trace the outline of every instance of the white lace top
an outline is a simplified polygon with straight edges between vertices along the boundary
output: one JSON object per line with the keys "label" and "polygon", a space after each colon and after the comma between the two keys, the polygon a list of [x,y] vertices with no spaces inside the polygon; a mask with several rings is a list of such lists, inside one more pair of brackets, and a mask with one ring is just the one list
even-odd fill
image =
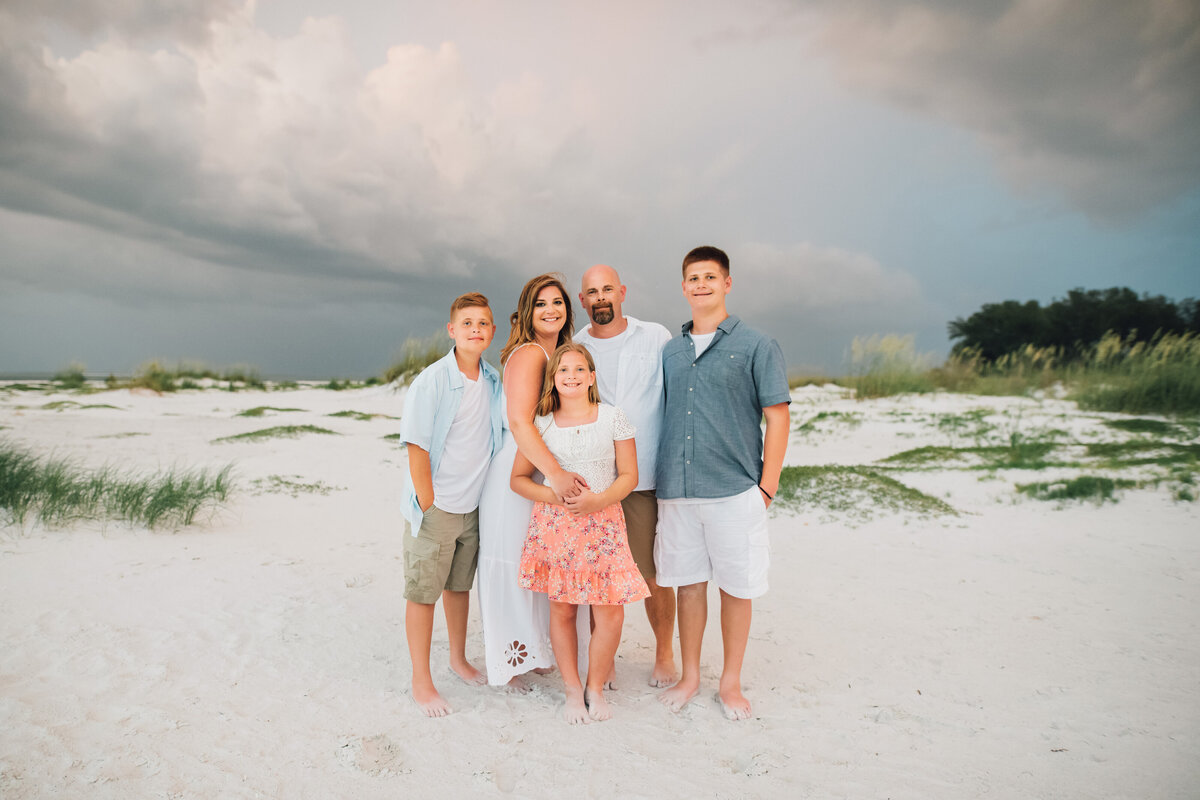
{"label": "white lace top", "polygon": [[598,408],[597,421],[586,424],[561,428],[556,425],[552,415],[535,417],[535,425],[548,448],[564,470],[578,473],[587,481],[591,491],[599,493],[611,486],[616,477],[615,449],[614,442],[633,438],[636,431],[620,408],[602,403]]}

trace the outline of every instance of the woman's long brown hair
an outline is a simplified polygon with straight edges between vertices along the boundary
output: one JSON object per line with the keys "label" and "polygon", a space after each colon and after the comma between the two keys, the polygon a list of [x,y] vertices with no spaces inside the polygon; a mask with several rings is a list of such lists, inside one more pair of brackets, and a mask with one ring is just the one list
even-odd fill
{"label": "woman's long brown hair", "polygon": [[510,317],[511,328],[508,340],[501,352],[500,359],[502,366],[506,363],[512,352],[522,345],[536,341],[533,325],[534,304],[541,291],[550,286],[557,288],[561,294],[564,301],[566,319],[559,333],[557,346],[570,341],[574,331],[573,322],[574,316],[570,297],[559,273],[545,273],[532,279],[525,284],[520,296],[517,310]]}

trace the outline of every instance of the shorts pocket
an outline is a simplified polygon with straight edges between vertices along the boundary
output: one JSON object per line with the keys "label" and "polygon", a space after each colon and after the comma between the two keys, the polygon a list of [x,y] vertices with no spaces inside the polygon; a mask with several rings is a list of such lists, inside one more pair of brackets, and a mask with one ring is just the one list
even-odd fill
{"label": "shorts pocket", "polygon": [[435,602],[443,587],[437,585],[438,581],[440,546],[435,541],[422,537],[414,537],[410,535],[405,542],[404,551],[405,579],[405,598],[417,602],[424,603]]}

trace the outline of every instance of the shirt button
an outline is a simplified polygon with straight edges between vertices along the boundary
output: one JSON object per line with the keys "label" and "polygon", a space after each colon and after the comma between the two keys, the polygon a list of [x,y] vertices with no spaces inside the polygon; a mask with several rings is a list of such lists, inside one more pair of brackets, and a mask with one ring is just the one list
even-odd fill
{"label": "shirt button", "polygon": [[690,460],[686,460],[685,463],[685,464],[689,464],[690,466]]}
{"label": "shirt button", "polygon": [[689,387],[689,391],[693,391],[693,387]]}
{"label": "shirt button", "polygon": [[689,410],[687,413],[689,415],[693,414],[691,413],[693,412]]}

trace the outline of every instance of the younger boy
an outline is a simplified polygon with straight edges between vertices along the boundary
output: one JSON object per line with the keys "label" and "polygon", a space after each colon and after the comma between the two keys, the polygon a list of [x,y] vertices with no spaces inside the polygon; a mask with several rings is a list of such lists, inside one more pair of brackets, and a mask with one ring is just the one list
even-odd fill
{"label": "younger boy", "polygon": [[429,664],[435,604],[441,595],[448,632],[451,670],[470,685],[485,685],[486,677],[465,659],[465,644],[470,594],[478,559],[478,503],[490,459],[501,440],[501,383],[497,370],[481,358],[495,335],[488,299],[478,292],[459,296],[451,305],[451,319],[446,328],[454,344],[451,352],[421,372],[411,384],[406,395],[401,430],[409,457],[409,475],[403,500],[406,531],[404,546],[406,633],[412,664],[412,697],[424,714],[430,717],[446,716],[451,710],[434,685]]}
{"label": "younger boy", "polygon": [[[701,645],[707,614],[707,581],[714,580],[720,591],[724,658],[718,693],[726,716],[733,721],[750,717],[752,708],[742,692],[741,671],[751,623],[752,599],[766,593],[768,565],[767,508],[777,491],[790,428],[790,393],[780,345],[726,312],[726,296],[732,288],[727,254],[713,246],[693,249],[683,260],[683,293],[693,317],[663,350],[664,386],[664,417],[657,468],[659,523],[654,552],[659,586],[676,586],[682,677],[659,698],[673,711],[680,711],[698,692]],[[765,437],[759,421],[766,416]]]}

